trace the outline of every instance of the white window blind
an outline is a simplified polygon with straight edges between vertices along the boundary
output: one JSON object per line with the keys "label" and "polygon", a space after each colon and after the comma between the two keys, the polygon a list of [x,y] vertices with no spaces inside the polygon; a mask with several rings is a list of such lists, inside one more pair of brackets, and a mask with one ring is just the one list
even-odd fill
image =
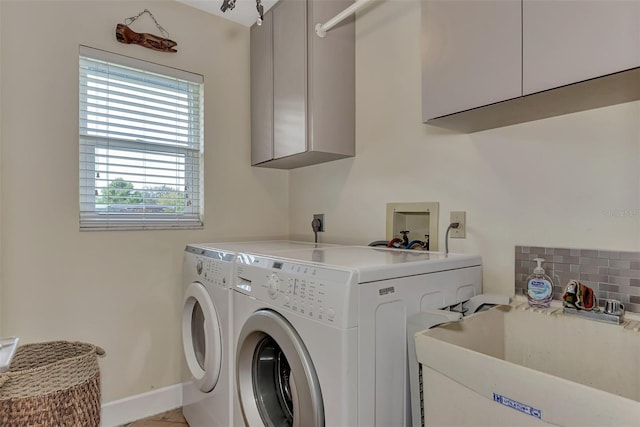
{"label": "white window blind", "polygon": [[199,75],[81,46],[79,63],[80,225],[80,230],[199,228],[203,225],[203,190],[202,186],[203,138],[203,78]]}

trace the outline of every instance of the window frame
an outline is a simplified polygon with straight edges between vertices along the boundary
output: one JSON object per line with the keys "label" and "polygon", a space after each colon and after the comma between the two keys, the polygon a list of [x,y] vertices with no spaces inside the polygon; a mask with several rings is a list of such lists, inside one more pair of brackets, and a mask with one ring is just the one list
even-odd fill
{"label": "window frame", "polygon": [[[169,229],[204,229],[204,78],[200,75],[161,65],[80,45],[79,56],[79,117],[78,129],[80,154],[79,159],[79,223],[81,231]],[[138,71],[151,73],[196,84],[199,89],[197,101],[199,113],[195,118],[200,130],[194,134],[189,133],[189,143],[180,143],[170,144],[138,139],[130,139],[108,136],[88,135],[87,126],[87,106],[88,92],[82,88],[83,76],[82,63],[84,58],[93,61],[112,63],[117,66],[132,68]],[[185,195],[196,202],[191,212],[154,213],[152,204],[131,204],[133,211],[117,212],[99,211],[96,192],[98,179],[95,166],[101,156],[97,150],[110,149],[125,151],[173,156],[177,159],[184,157],[184,169]],[[148,175],[145,168],[144,175]]]}

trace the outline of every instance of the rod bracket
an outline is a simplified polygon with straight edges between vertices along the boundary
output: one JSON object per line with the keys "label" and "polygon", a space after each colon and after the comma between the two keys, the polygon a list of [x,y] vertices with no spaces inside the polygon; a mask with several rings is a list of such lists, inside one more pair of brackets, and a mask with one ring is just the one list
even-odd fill
{"label": "rod bracket", "polygon": [[323,27],[323,24],[319,23],[317,25],[316,23],[315,30],[316,34],[320,37],[323,38],[326,36],[326,32]]}

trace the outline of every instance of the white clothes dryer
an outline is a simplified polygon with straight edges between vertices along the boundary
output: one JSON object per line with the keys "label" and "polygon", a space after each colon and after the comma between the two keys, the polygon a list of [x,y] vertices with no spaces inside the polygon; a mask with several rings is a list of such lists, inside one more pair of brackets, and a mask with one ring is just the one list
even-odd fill
{"label": "white clothes dryer", "polygon": [[235,254],[196,245],[187,245],[183,258],[183,306],[182,337],[184,354],[183,373],[183,415],[191,427],[228,427],[232,424],[233,404],[232,399],[233,385],[230,331],[231,308],[229,286],[234,264]]}
{"label": "white clothes dryer", "polygon": [[481,293],[481,258],[474,256],[382,248],[338,246],[308,250],[287,251],[268,256],[245,252],[237,255],[233,297],[234,310],[233,337],[236,346],[235,371],[237,398],[234,403],[234,419],[248,426],[406,426],[411,424],[406,332],[408,316],[423,311],[448,308]]}

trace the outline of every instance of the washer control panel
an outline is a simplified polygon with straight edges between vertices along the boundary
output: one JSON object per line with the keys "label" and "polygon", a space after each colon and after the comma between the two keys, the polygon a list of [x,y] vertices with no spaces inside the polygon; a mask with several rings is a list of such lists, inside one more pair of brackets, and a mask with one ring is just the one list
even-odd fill
{"label": "washer control panel", "polygon": [[355,296],[355,286],[351,285],[353,274],[350,270],[335,269],[314,265],[306,265],[294,262],[247,254],[238,254],[234,289],[269,304],[334,326],[348,328],[356,325],[352,318],[357,318],[357,306]]}
{"label": "washer control panel", "polygon": [[184,283],[192,282],[196,280],[202,283],[216,286],[224,288],[229,288],[233,270],[235,255],[232,253],[201,248],[189,246],[185,250],[183,268],[183,274],[190,277]]}

